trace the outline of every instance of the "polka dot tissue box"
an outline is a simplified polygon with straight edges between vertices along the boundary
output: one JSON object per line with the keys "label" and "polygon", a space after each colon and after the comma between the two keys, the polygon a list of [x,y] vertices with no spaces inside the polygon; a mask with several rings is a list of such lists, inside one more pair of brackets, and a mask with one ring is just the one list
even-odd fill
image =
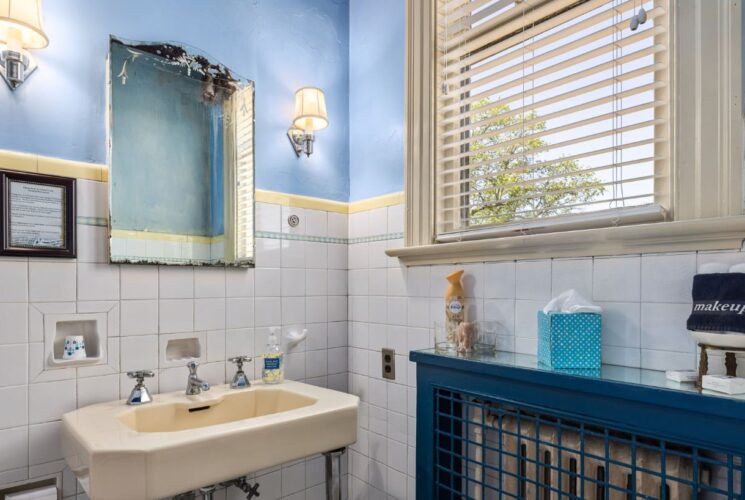
{"label": "polka dot tissue box", "polygon": [[551,368],[566,369],[599,369],[601,365],[601,314],[584,312],[576,313],[538,311],[538,363]]}

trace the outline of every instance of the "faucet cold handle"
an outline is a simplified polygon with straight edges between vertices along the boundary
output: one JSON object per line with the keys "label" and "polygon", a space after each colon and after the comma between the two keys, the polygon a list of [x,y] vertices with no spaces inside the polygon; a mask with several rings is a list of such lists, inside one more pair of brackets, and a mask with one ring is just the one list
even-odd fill
{"label": "faucet cold handle", "polygon": [[234,389],[250,387],[250,382],[243,370],[243,364],[246,362],[250,362],[252,358],[244,355],[230,358],[229,357],[229,361],[237,365],[237,370],[231,382],[230,387]]}
{"label": "faucet cold handle", "polygon": [[136,379],[137,384],[143,384],[145,378],[154,377],[154,372],[150,370],[139,370],[135,371],[126,372],[128,377]]}
{"label": "faucet cold handle", "polygon": [[248,356],[242,355],[241,356],[237,356],[229,358],[228,361],[232,362],[232,363],[236,364],[237,368],[238,371],[242,371],[244,363],[251,362],[252,358]]}
{"label": "faucet cold handle", "polygon": [[197,373],[197,369],[199,365],[199,363],[195,361],[190,361],[186,365],[190,373],[190,375],[196,375]]}

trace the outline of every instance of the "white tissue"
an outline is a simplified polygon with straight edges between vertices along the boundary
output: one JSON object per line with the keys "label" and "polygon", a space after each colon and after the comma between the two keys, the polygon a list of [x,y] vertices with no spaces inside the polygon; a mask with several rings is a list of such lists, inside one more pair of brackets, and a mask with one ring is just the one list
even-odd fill
{"label": "white tissue", "polygon": [[728,271],[731,273],[745,273],[745,263],[742,263],[731,266]]}
{"label": "white tissue", "polygon": [[602,308],[592,303],[580,294],[575,289],[570,289],[563,292],[553,299],[543,308],[543,312],[547,314],[551,312],[580,313],[602,313]]}
{"label": "white tissue", "polygon": [[705,274],[724,273],[731,272],[731,269],[727,265],[723,263],[712,262],[700,265],[698,269],[698,274]]}

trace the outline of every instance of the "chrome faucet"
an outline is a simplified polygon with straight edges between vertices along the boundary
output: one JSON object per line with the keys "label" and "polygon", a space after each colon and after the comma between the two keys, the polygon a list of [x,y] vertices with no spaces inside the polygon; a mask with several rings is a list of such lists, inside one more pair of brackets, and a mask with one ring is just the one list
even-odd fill
{"label": "chrome faucet", "polygon": [[208,391],[210,387],[209,383],[201,379],[197,375],[197,368],[199,365],[196,361],[191,361],[186,365],[189,370],[189,373],[186,390],[186,395],[197,395],[204,391]]}
{"label": "chrome faucet", "polygon": [[144,379],[148,377],[154,377],[154,372],[147,370],[141,370],[137,371],[127,372],[128,377],[136,379],[136,384],[129,396],[126,403],[128,405],[140,405],[150,403],[152,398],[147,388],[144,384]]}
{"label": "chrome faucet", "polygon": [[230,387],[236,389],[250,387],[250,382],[247,376],[243,370],[243,364],[252,360],[252,358],[245,356],[237,356],[227,359],[232,363],[236,364],[237,370],[231,382]]}

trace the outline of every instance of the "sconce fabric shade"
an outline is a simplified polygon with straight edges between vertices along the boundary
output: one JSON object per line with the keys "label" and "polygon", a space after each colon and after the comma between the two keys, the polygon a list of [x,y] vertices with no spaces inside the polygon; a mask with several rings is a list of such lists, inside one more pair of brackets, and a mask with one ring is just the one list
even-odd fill
{"label": "sconce fabric shade", "polygon": [[325,98],[323,91],[317,88],[311,87],[305,87],[298,90],[295,95],[295,113],[292,125],[307,132],[323,129],[328,126],[328,122]]}
{"label": "sconce fabric shade", "polygon": [[9,43],[14,34],[20,32],[22,47],[28,49],[38,49],[46,47],[49,42],[43,28],[42,17],[42,0],[0,0],[0,43]]}

